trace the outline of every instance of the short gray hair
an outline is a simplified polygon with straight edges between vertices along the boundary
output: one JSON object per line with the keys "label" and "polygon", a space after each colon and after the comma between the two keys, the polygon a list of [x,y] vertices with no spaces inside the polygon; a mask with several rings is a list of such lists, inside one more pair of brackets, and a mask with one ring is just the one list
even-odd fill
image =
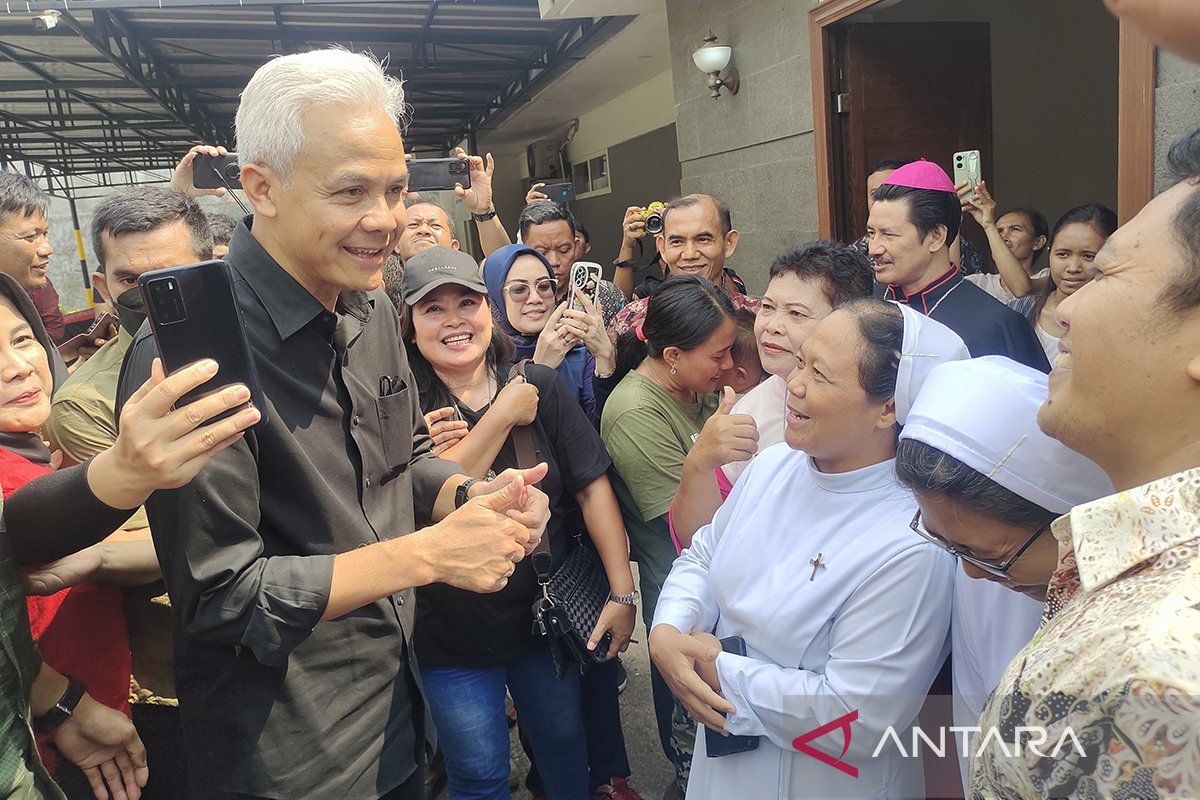
{"label": "short gray hair", "polygon": [[369,55],[334,48],[282,56],[272,59],[258,69],[242,92],[235,120],[238,157],[241,165],[252,163],[268,166],[289,184],[298,158],[305,147],[301,118],[308,109],[323,105],[339,105],[362,109],[381,107],[400,127],[405,116],[404,93],[400,79],[387,75],[379,61]]}
{"label": "short gray hair", "polygon": [[39,211],[43,216],[47,216],[49,196],[30,178],[17,172],[7,171],[0,171],[0,219],[10,215],[19,214],[23,217],[27,217]]}

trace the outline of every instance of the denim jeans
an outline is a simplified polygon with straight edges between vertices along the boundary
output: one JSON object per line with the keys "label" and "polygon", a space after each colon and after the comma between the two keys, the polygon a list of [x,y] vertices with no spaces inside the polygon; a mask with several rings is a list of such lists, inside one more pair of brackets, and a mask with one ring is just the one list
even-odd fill
{"label": "denim jeans", "polygon": [[561,682],[556,676],[548,648],[538,645],[532,652],[502,666],[487,668],[424,667],[421,675],[446,765],[449,792],[452,800],[510,800],[508,784],[510,740],[505,711],[505,688],[511,694],[523,729],[532,743],[549,800],[588,800],[588,769],[586,744],[581,714],[579,676],[573,669]]}
{"label": "denim jeans", "polygon": [[[618,660],[614,660],[593,664],[581,679],[581,698],[583,722],[586,736],[590,776],[589,787],[592,791],[603,785],[611,784],[614,778],[629,778],[631,773],[621,722],[618,683],[619,679]],[[531,768],[525,782],[526,787],[534,797],[546,794],[536,761],[522,729],[521,743],[530,757]]]}

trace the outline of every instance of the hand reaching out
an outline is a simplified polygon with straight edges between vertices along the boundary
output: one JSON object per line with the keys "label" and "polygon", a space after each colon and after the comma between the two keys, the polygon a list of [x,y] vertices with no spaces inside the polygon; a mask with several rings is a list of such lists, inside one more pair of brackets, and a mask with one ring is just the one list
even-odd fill
{"label": "hand reaching out", "polygon": [[495,165],[492,154],[488,153],[483,157],[468,155],[464,149],[460,147],[455,149],[455,156],[468,161],[471,188],[465,190],[460,183],[455,185],[454,193],[472,214],[483,214],[492,210],[493,196],[492,181]]}

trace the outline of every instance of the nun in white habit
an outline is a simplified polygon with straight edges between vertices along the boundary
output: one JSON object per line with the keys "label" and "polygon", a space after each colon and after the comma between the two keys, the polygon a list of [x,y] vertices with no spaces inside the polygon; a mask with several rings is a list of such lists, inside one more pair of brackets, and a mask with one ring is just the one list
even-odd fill
{"label": "nun in white habit", "polygon": [[[651,636],[651,654],[672,689],[702,723],[725,733],[760,737],[756,749],[713,758],[707,752],[705,727],[699,729],[687,795],[688,800],[924,796],[920,759],[900,758],[894,750],[872,759],[873,749],[889,726],[906,729],[913,720],[946,654],[954,564],[947,552],[913,534],[909,524],[916,509],[914,496],[894,479],[896,433],[924,376],[937,364],[968,356],[962,340],[946,326],[904,307],[874,299],[850,302],[821,321],[801,349],[798,368],[789,379],[786,442],[766,449],[747,467],[710,525],[703,527],[673,566],[657,606]],[[798,736],[844,719],[852,738],[843,752],[844,734],[836,729],[807,743],[828,757],[819,759],[792,746]],[[717,639],[736,636],[745,640],[746,656],[721,651]]]}
{"label": "nun in white habit", "polygon": [[897,477],[917,492],[923,518],[913,520],[918,532],[947,547],[959,557],[963,569],[956,571],[952,623],[954,722],[957,727],[976,727],[985,702],[998,683],[1009,661],[1026,645],[1040,623],[1047,579],[1058,558],[1057,544],[1048,531],[1049,523],[1075,506],[1113,493],[1112,485],[1097,465],[1041,432],[1036,417],[1049,392],[1047,375],[1003,357],[991,356],[937,367],[928,377],[909,414],[897,452]]}

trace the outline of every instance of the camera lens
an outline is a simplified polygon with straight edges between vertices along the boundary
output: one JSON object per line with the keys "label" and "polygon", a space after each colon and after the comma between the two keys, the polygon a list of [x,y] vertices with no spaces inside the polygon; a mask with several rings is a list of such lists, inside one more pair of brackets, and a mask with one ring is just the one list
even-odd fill
{"label": "camera lens", "polygon": [[233,180],[238,180],[240,177],[240,169],[238,163],[230,163],[225,166],[225,174],[228,179]]}
{"label": "camera lens", "polygon": [[661,233],[663,229],[663,219],[661,214],[655,213],[646,216],[644,226],[647,233],[654,235]]}

